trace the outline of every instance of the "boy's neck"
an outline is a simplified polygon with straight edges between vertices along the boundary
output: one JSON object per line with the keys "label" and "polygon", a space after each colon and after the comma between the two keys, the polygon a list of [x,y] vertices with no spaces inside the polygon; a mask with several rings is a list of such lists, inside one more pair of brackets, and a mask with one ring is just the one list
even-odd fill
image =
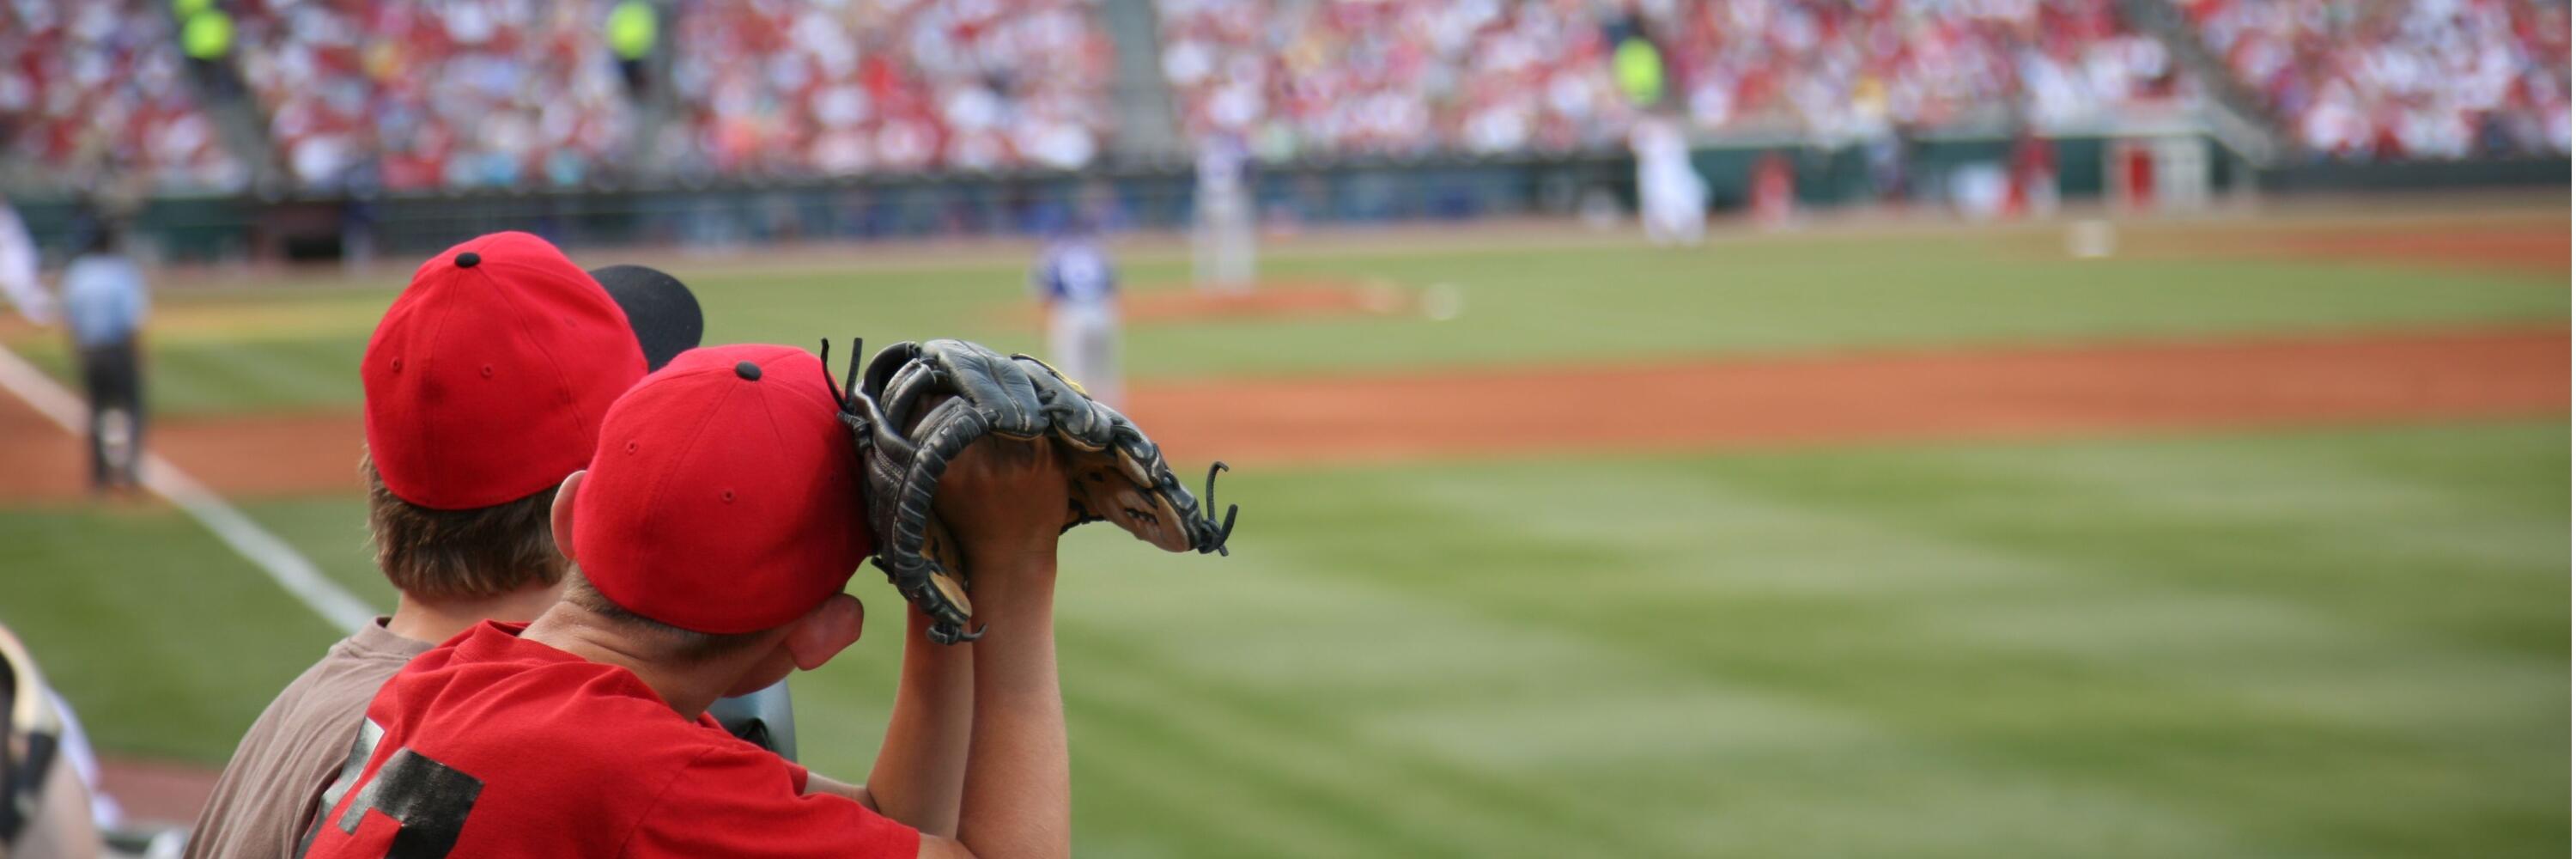
{"label": "boy's neck", "polygon": [[442,642],[486,620],[514,623],[530,622],[555,602],[559,594],[559,586],[534,586],[490,597],[467,599],[432,599],[405,593],[399,594],[397,607],[385,625],[388,631],[408,639],[434,644]]}
{"label": "boy's neck", "polygon": [[577,603],[564,600],[532,622],[521,638],[561,650],[591,662],[618,666],[627,669],[683,718],[695,720],[733,685],[744,672],[743,658],[721,659],[693,665],[674,664],[670,659],[654,657],[650,644],[634,640],[617,626]]}

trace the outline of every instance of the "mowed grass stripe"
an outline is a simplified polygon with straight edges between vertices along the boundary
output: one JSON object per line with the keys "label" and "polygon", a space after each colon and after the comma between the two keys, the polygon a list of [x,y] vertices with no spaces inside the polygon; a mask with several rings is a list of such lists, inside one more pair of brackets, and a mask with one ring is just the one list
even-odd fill
{"label": "mowed grass stripe", "polygon": [[[1992,850],[2007,843],[2060,852],[2104,840],[2156,845],[2149,853],[2201,852],[2236,842],[2223,828],[2079,781],[2011,770],[1978,778],[1996,802],[1918,795],[1910,789],[1893,791],[1875,808],[1868,787],[1913,780],[1915,770],[1973,773],[1995,768],[1909,723],[1910,713],[1764,689],[1759,670],[1709,660],[1686,642],[1635,646],[1617,630],[1728,637],[1772,649],[1795,661],[1793,673],[1874,674],[1855,665],[1820,671],[1809,641],[1771,639],[1697,603],[1653,605],[1645,598],[1617,600],[1643,610],[1640,617],[1548,620],[1515,603],[1499,611],[1495,641],[1575,635],[1584,658],[1528,664],[1522,684],[1548,690],[1537,696],[1448,689],[1403,720],[1437,738],[1445,723],[1492,738],[1485,748],[1447,744],[1461,758],[1514,760],[1513,738],[1492,736],[1495,722],[1527,732],[1515,739],[1558,751],[1516,773],[1517,778],[1551,780],[1585,776],[1559,803],[1611,799],[1639,830],[1663,835],[1664,849],[1684,854],[1713,843],[1753,850],[1813,850],[1818,843],[1859,852],[1918,854],[1925,843],[1886,832],[1854,832],[1884,825],[1906,831],[1937,823],[1961,849]],[[1471,551],[1451,559],[1448,569],[1493,577],[1546,568],[1557,571],[1540,608],[1565,616],[1598,607],[1596,584],[1622,575],[1615,565],[1587,564],[1556,557],[1531,558],[1521,567]],[[2041,796],[2080,822],[2020,834],[2028,800]],[[1452,592],[1464,603],[1490,609],[1488,584],[1452,582],[1415,594],[1428,602]],[[1794,831],[1728,830],[1710,820],[1793,820]],[[1802,783],[1772,770],[1814,765],[1823,758],[1824,780]],[[1793,809],[1806,803],[1842,809],[1842,817],[1807,819]],[[1602,698],[1634,705],[1637,715],[1603,719]],[[1496,517],[1486,527],[1517,535],[1528,521]],[[1568,497],[1593,498],[1588,486],[1570,485]],[[1943,805],[1937,814],[1923,815],[1925,805]],[[1662,789],[1639,790],[1641,779]],[[1650,490],[1643,497],[1671,498]]]}
{"label": "mowed grass stripe", "polygon": [[[1319,582],[1291,587],[1267,581],[1273,567],[1296,568],[1301,559],[1270,561],[1249,612],[1236,594],[1215,605],[1189,604],[1191,646],[1173,649],[1206,676],[1252,678],[1287,699],[1331,702],[1319,718],[1353,720],[1373,735],[1449,758],[1485,777],[1539,791],[1538,807],[1583,808],[1654,844],[1646,853],[1690,855],[1715,844],[1773,851],[1876,844],[1900,854],[1920,852],[1920,843],[1881,832],[1859,842],[1833,832],[1855,820],[1916,817],[1935,798],[1893,789],[1878,806],[1855,790],[1907,778],[1915,771],[1977,771],[1980,765],[1885,728],[1872,714],[1834,711],[1733,689],[1724,678],[1699,677],[1655,654],[1620,649],[1542,626],[1451,619],[1461,610],[1438,596],[1390,601]],[[2099,837],[2159,845],[2165,853],[2229,844],[2226,834],[2198,821],[2095,790],[2009,775],[1989,778],[1993,791],[2085,809],[2083,832],[2060,825],[2031,835],[2063,851]],[[1935,814],[1962,845],[1985,843],[2014,826],[2028,806],[1965,801]],[[1819,760],[1832,759],[1827,780],[1807,784],[1772,777],[1745,784],[1744,775]],[[1798,831],[1736,827],[1741,816],[1801,819]],[[1388,674],[1419,678],[1409,694],[1386,694],[1374,682]],[[1483,655],[1482,671],[1442,672],[1452,653]],[[1843,809],[1842,825],[1793,810],[1802,804]],[[1358,676],[1365,693],[1332,688],[1336,674]],[[1295,661],[1305,671],[1276,671],[1280,661]],[[1456,819],[1469,832],[1493,824]],[[1247,544],[1244,556],[1268,554]],[[1185,584],[1155,586],[1187,593]]]}
{"label": "mowed grass stripe", "polygon": [[[1292,746],[1277,735],[1241,727],[1209,713],[1205,703],[1174,713],[1186,699],[1092,673],[1095,683],[1067,689],[1067,703],[1084,713],[1077,729],[1084,743],[1101,743],[1087,757],[1137,778],[1157,777],[1174,786],[1187,785],[1188,796],[1158,795],[1153,816],[1126,824],[1188,817],[1248,854],[1285,856],[1352,855],[1373,851],[1416,855],[1448,852],[1416,832],[1392,825],[1389,817],[1361,806],[1378,795],[1355,795],[1318,770],[1329,767],[1346,779],[1366,779],[1369,774],[1346,767],[1340,750],[1327,757],[1309,756],[1321,743],[1310,741]],[[1241,773],[1241,779],[1204,779],[1208,772]]]}
{"label": "mowed grass stripe", "polygon": [[[1094,691],[1127,697],[1133,718],[1110,711],[1113,722],[1152,722],[1143,739],[1199,747],[1178,765],[1208,771],[1266,772],[1282,800],[1268,805],[1305,810],[1305,826],[1338,828],[1379,849],[1408,854],[1551,855],[1631,848],[1636,837],[1620,810],[1569,805],[1541,790],[1452,762],[1424,744],[1354,729],[1348,718],[1375,710],[1364,702],[1316,699],[1299,694],[1290,683],[1262,690],[1243,686],[1239,669],[1210,673],[1162,651],[1161,632],[1134,636],[1133,624],[1117,624],[1067,641],[1107,670],[1084,670],[1068,675],[1067,685],[1100,683]],[[1394,622],[1423,621],[1420,613],[1363,599],[1336,601],[1353,614]],[[1281,618],[1277,602],[1266,615],[1257,600],[1240,600],[1211,616]],[[1315,656],[1326,662],[1386,661],[1382,651]],[[1426,687],[1459,691],[1442,677],[1425,676]],[[1370,794],[1352,794],[1350,784],[1370,785]],[[1333,851],[1298,849],[1303,856]]]}
{"label": "mowed grass stripe", "polygon": [[[2539,742],[2536,768],[2563,777],[2563,740],[2554,740],[2540,727],[2565,718],[2563,661],[2557,671],[2536,670],[2519,654],[2485,652],[2403,627],[2393,629],[2318,609],[2310,603],[2332,603],[2333,593],[2246,595],[2225,592],[2194,596],[2208,585],[2186,581],[2179,584],[2101,577],[2098,568],[2148,542],[2210,540],[2170,522],[2107,517],[2123,529],[2124,539],[2094,541],[2089,550],[2035,556],[2008,541],[1972,534],[1941,534],[1926,502],[1941,493],[1906,490],[1922,476],[1893,469],[1879,489],[1896,496],[1914,495],[1915,503],[1878,505],[1865,501],[1871,481],[1854,478],[1832,499],[1805,498],[1773,486],[1770,490],[1790,497],[1777,503],[1849,522],[1848,528],[1807,534],[1794,542],[1860,541],[1885,548],[1886,579],[1946,574],[1939,554],[1929,568],[1913,550],[1927,543],[1949,546],[1949,562],[1970,561],[1972,586],[1958,599],[1927,597],[1919,583],[1899,584],[1909,603],[1878,609],[1866,595],[1845,602],[1774,600],[1749,610],[1715,601],[1680,600],[1640,612],[1627,596],[1607,600],[1544,598],[1548,584],[1515,588],[1514,580],[1556,580],[1544,570],[1581,556],[1527,537],[1532,522],[1549,520],[1555,507],[1527,506],[1531,493],[1510,491],[1510,484],[1552,483],[1555,491],[1588,507],[1606,506],[1626,517],[1664,522],[1689,516],[1657,517],[1650,508],[1671,502],[1672,495],[1638,474],[1662,468],[1612,469],[1612,477],[1586,481],[1574,465],[1549,464],[1524,468],[1487,468],[1472,476],[1448,470],[1427,478],[1418,471],[1399,477],[1370,476],[1356,479],[1348,497],[1379,499],[1378,505],[1356,505],[1374,515],[1387,516],[1386,504],[1405,507],[1407,480],[1427,485],[1462,479],[1469,488],[1388,518],[1425,533],[1472,531],[1477,517],[1496,519],[1482,530],[1505,549],[1456,553],[1442,569],[1461,573],[1393,576],[1365,576],[1368,580],[1423,595],[1450,594],[1496,618],[1572,631],[1583,630],[1642,652],[1665,654],[1730,680],[1752,681],[1841,710],[1895,714],[1909,728],[2008,763],[2025,754],[2032,758],[2014,765],[2062,771],[2065,777],[2129,786],[2238,826],[2280,848],[2357,849],[2368,845],[2332,832],[2353,832],[2367,842],[2376,824],[2436,833],[2434,843],[2478,837],[2474,825],[2425,825],[2447,818],[2447,824],[2469,824],[2473,818],[2528,821],[2529,814],[2553,817],[2547,797],[2564,789],[2526,769],[2498,769],[2492,756],[2453,740],[2420,754],[2411,750],[2410,736],[2439,736],[2458,729],[2492,731],[2500,721],[2523,743]],[[2248,602],[2256,607],[2233,631],[2245,644],[2241,656],[2259,656],[2279,639],[2325,649],[2369,685],[2420,683],[2456,676],[2452,668],[2488,662],[2489,668],[2466,675],[2483,679],[2419,687],[2420,692],[2463,699],[2459,708],[2484,717],[2464,724],[2427,713],[2430,721],[2404,733],[2324,719],[2313,707],[2278,714],[2271,705],[2231,690],[2241,682],[2211,683],[2193,670],[2141,670],[2128,663],[2153,661],[2152,652],[2104,660],[2074,625],[2057,640],[1997,642],[1981,632],[1998,622],[1988,618],[1963,624],[1953,616],[1963,611],[2043,619],[2070,606],[2090,605],[2107,615],[2142,599],[2163,600],[2148,610],[2198,620],[2213,610],[2222,618]],[[2168,450],[2179,456],[2207,448],[2215,461],[2224,462],[2250,448],[2316,444],[2327,452],[2346,447],[2365,474],[2378,452],[2393,445],[2481,451],[2480,457],[2510,462],[2564,455],[2564,427],[2560,426],[2323,437],[2067,446],[2081,459],[2119,459],[2139,448]],[[1705,468],[1732,492],[1765,490],[1762,474],[1814,479],[1816,471],[1852,472],[1835,464],[1869,463],[1881,455],[1714,459]],[[1320,553],[1344,558],[1412,555],[1398,536],[1379,531],[1340,532],[1344,539],[1311,540],[1311,535],[1335,533],[1323,520],[1287,526],[1310,536],[1300,551],[1318,542],[1334,543]],[[2377,784],[2388,792],[2374,796],[2315,795],[2314,785],[2294,774],[2303,760],[2360,784]],[[2388,517],[2355,519],[2338,513],[2317,527],[2333,527],[2366,544],[2373,533],[2402,531],[2409,510],[2396,510]],[[2564,546],[2564,514],[2545,511],[2532,521],[2556,520],[2519,535],[2544,560],[2550,544]],[[2553,586],[2540,575],[2553,567],[2563,573],[2563,555],[2554,565],[2531,567],[2535,605],[2564,605],[2563,582]],[[2441,660],[2414,677],[2371,677],[2376,662],[2420,663],[2428,650]],[[2257,547],[2227,561],[2251,577],[2277,562],[2268,549]],[[1995,582],[2028,579],[2046,599],[2011,601]],[[2440,594],[2442,566],[2426,567],[2415,588],[2420,595]],[[2055,494],[2034,494],[2026,501],[2034,511],[2072,502],[2071,489]],[[1616,496],[1631,480],[1645,480],[1644,502],[1621,505]],[[1702,545],[1672,554],[1733,560],[1726,546]],[[1660,620],[1693,620],[1714,631],[1706,636],[1678,633]],[[2336,670],[2334,665],[2290,664],[2288,680]],[[2124,776],[2103,757],[2138,756],[2141,770]],[[1796,624],[1810,627],[1774,647],[1765,632]],[[1885,459],[1940,461],[1942,452],[1886,452]],[[1323,568],[1325,574],[1352,576],[1334,569],[1385,570],[1394,565],[1344,563]],[[2187,626],[2171,631],[2170,639],[2186,642],[2205,631]],[[2537,789],[2542,801],[2499,801],[2500,797]],[[1519,551],[1542,558],[1517,567],[1506,556]],[[2518,721],[2510,715],[2535,701],[2544,709]],[[1485,579],[1475,587],[1461,587],[1459,578],[1482,570]],[[2180,761],[2174,773],[2154,772],[2163,757]],[[1460,498],[1493,498],[1482,507],[1460,507]],[[2052,762],[2050,755],[2083,754],[2087,759]],[[2290,620],[2277,630],[2262,621],[2269,616]],[[1736,514],[1745,505],[1735,504],[1713,513]],[[2153,480],[2153,474],[2132,474],[2131,483]],[[2331,481],[2330,471],[2299,478]],[[1600,571],[1595,578],[1616,578],[1616,568]],[[1875,660],[1869,668],[1836,664]],[[1934,526],[1913,524],[1915,518],[1933,519]],[[2316,629],[2333,631],[2318,644]],[[1273,512],[1293,518],[1305,510]],[[1591,589],[1564,582],[1582,595]],[[1751,476],[1728,473],[1738,465]],[[2529,835],[2525,826],[2504,831]],[[2167,478],[2186,481],[2190,471]],[[2259,519],[2248,528],[2267,528]]]}
{"label": "mowed grass stripe", "polygon": [[[1324,767],[1324,777],[1369,792],[1368,807],[1444,833],[1450,846],[1477,855],[1694,854],[1706,852],[1800,853],[1821,844],[1900,855],[1921,851],[1915,830],[1940,822],[1962,846],[2017,843],[1994,834],[2024,813],[1980,796],[1934,796],[1886,785],[1978,768],[1936,746],[1904,738],[1868,719],[1677,674],[1645,658],[1549,630],[1481,623],[1444,604],[1349,592],[1328,584],[1264,585],[1256,599],[1193,607],[1211,617],[1191,632],[1234,639],[1185,649],[1191,659],[1177,669],[1146,663],[1136,669],[1199,681],[1158,701],[1248,697],[1256,707],[1327,741],[1320,751],[1293,750],[1301,768]],[[2183,815],[2163,813],[2102,792],[2011,775],[1988,779],[1991,791],[2083,810],[2087,828],[2053,827],[2031,836],[2062,851],[2100,836],[2157,844],[2167,853],[2228,844],[2225,834]],[[1322,674],[1304,682],[1229,661],[1228,656],[1287,648],[1315,666],[1419,675],[1413,694],[1378,696],[1335,690]],[[1478,650],[1496,665],[1465,678],[1424,670],[1449,659],[1441,650]],[[1383,759],[1451,775],[1426,783],[1380,776],[1369,762]],[[1811,766],[1821,775],[1815,782],[1781,778],[1781,771]],[[1199,765],[1219,774],[1236,771],[1219,754]],[[1855,840],[1847,834],[1856,819],[1881,830]],[[1366,632],[1400,627],[1422,633],[1381,639]],[[1266,735],[1243,733],[1234,742],[1266,748]],[[1163,707],[1179,717],[1200,714],[1205,707]],[[1786,825],[1744,825],[1747,820],[1792,821]],[[1524,835],[1533,825],[1555,837]],[[1381,855],[1419,853],[1408,846]]]}
{"label": "mowed grass stripe", "polygon": [[2140,444],[2121,457],[2100,457],[2092,445],[2030,445],[2011,451],[1967,450],[1953,456],[1845,454],[1842,470],[1821,473],[1778,462],[1745,461],[1738,473],[1766,493],[1868,515],[1883,527],[1984,544],[2006,544],[2051,566],[2122,576],[2141,583],[2281,600],[2422,637],[2415,647],[2495,647],[2551,665],[2564,665],[2565,606],[2533,597],[2566,593],[2567,546],[2532,537],[2565,528],[2565,426],[2505,426],[2482,431],[2516,453],[2511,457],[2473,445],[2423,445],[2454,430],[2396,430],[2352,435],[2333,444],[2307,445],[2300,437],[2250,438],[2232,446]]}

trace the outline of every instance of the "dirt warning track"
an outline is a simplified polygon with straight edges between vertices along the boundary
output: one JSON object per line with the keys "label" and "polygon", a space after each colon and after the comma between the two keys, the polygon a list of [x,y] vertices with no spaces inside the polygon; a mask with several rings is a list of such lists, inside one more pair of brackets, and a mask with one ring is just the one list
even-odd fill
{"label": "dirt warning track", "polygon": [[[1244,467],[1449,459],[1588,451],[1717,450],[1914,441],[2049,438],[2146,431],[2162,432],[2566,415],[2569,407],[2569,331],[2555,326],[2531,328],[1750,358],[1697,358],[1654,364],[1470,370],[1404,375],[1138,384],[1128,409],[1183,464],[1220,457]],[[356,491],[362,423],[355,413],[168,420],[146,437],[151,446],[220,492],[239,497]],[[11,398],[0,401],[0,503],[78,496],[85,453],[78,443]]]}

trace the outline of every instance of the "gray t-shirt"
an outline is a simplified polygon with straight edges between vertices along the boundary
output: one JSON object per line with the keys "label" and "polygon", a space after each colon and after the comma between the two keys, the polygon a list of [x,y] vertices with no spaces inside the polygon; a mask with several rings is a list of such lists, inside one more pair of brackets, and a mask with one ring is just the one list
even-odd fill
{"label": "gray t-shirt", "polygon": [[390,633],[382,617],[332,646],[323,658],[286,687],[251,726],[220,777],[191,834],[184,855],[188,859],[289,859],[315,815],[320,797],[343,766],[374,696],[408,661],[436,646]]}

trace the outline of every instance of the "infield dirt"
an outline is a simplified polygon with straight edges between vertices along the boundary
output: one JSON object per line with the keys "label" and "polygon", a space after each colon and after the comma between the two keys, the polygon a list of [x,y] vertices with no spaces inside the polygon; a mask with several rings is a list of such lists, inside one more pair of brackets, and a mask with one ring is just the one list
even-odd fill
{"label": "infield dirt", "polygon": [[[1222,457],[1240,468],[1388,462],[1582,451],[1689,451],[1924,441],[2010,440],[2108,434],[2567,415],[2570,332],[2553,326],[2241,340],[2122,343],[1675,361],[1634,365],[1498,368],[1434,373],[1263,380],[1161,381],[1137,385],[1127,408],[1181,464]],[[356,491],[362,424],[357,413],[332,413],[171,420],[151,429],[148,445],[220,492],[244,498]],[[12,398],[0,398],[0,501],[57,500],[81,495],[85,453],[78,442]]]}

